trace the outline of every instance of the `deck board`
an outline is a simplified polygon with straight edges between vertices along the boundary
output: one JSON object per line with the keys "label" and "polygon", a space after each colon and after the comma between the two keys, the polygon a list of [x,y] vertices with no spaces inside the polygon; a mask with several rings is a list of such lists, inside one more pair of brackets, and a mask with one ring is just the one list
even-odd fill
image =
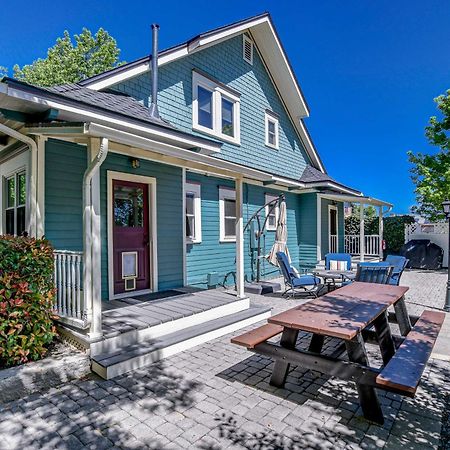
{"label": "deck board", "polygon": [[[195,292],[186,292],[185,294],[153,300],[143,301],[138,303],[130,304],[120,300],[114,300],[110,302],[105,302],[103,313],[104,335],[106,338],[129,331],[147,328],[203,312],[221,306],[229,304],[237,300],[236,296],[232,295],[228,292],[220,290],[207,290]],[[132,294],[129,298],[135,298]]]}

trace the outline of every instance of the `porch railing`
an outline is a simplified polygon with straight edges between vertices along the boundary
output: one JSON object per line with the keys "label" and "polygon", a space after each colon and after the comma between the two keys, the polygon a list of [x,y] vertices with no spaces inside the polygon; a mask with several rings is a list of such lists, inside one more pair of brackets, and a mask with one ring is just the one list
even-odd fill
{"label": "porch railing", "polygon": [[54,277],[56,289],[55,304],[55,308],[62,321],[83,328],[87,326],[87,316],[84,301],[82,278],[82,252],[78,252],[63,250],[54,250]]}
{"label": "porch railing", "polygon": [[[380,250],[380,235],[364,235],[364,254],[370,256],[379,256]],[[360,255],[361,251],[360,242],[360,235],[345,235],[344,240],[344,246],[345,252],[354,255]]]}
{"label": "porch railing", "polygon": [[330,244],[330,253],[337,253],[338,251],[338,236],[336,235],[330,235],[329,246]]}

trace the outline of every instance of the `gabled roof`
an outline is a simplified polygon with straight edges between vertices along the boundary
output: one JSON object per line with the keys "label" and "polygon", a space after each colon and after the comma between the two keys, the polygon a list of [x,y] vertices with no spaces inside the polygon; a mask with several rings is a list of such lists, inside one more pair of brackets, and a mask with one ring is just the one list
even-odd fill
{"label": "gabled roof", "polygon": [[[304,124],[302,118],[309,116],[309,109],[294,72],[279,37],[269,13],[264,13],[202,33],[180,44],[158,52],[158,65],[162,66],[180,58],[187,56],[248,31],[252,37],[285,107],[304,145],[313,165],[325,173],[325,168]],[[88,87],[95,90],[102,90],[151,70],[151,55],[136,60],[79,82],[80,86]]]}

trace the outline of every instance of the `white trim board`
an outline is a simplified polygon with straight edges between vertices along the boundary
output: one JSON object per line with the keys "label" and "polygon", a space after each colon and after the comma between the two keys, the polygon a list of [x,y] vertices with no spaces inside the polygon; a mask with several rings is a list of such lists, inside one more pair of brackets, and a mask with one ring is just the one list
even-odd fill
{"label": "white trim board", "polygon": [[[149,235],[150,249],[149,262],[151,270],[150,277],[150,291],[155,293],[158,289],[157,235],[157,227],[156,178],[123,172],[111,171],[107,170],[107,232],[108,264],[108,296],[110,300],[118,298],[123,298],[123,294],[114,294],[114,269],[113,246],[113,209],[112,205],[113,197],[113,180],[127,181],[139,183],[147,184],[149,189],[148,195],[149,229]],[[127,296],[143,294],[149,292],[149,289],[142,291],[127,291]]]}

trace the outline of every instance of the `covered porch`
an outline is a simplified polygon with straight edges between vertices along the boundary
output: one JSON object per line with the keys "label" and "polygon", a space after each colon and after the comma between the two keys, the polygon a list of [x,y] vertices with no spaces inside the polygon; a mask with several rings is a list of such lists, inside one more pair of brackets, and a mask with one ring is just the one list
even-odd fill
{"label": "covered porch", "polygon": [[[351,195],[327,193],[328,194],[320,194],[321,198],[328,200],[334,203],[351,203],[359,206],[359,234],[349,235],[345,233],[345,225],[343,236],[343,249],[339,245],[339,237],[337,233],[333,234],[332,229],[329,230],[329,252],[335,253],[343,250],[344,252],[352,255],[352,259],[355,263],[366,261],[382,260],[384,248],[383,237],[383,216],[386,212],[390,211],[393,205],[390,203],[370,197]],[[364,213],[367,206],[371,206],[377,209],[378,215],[378,233],[369,235],[365,234],[365,217]]]}

